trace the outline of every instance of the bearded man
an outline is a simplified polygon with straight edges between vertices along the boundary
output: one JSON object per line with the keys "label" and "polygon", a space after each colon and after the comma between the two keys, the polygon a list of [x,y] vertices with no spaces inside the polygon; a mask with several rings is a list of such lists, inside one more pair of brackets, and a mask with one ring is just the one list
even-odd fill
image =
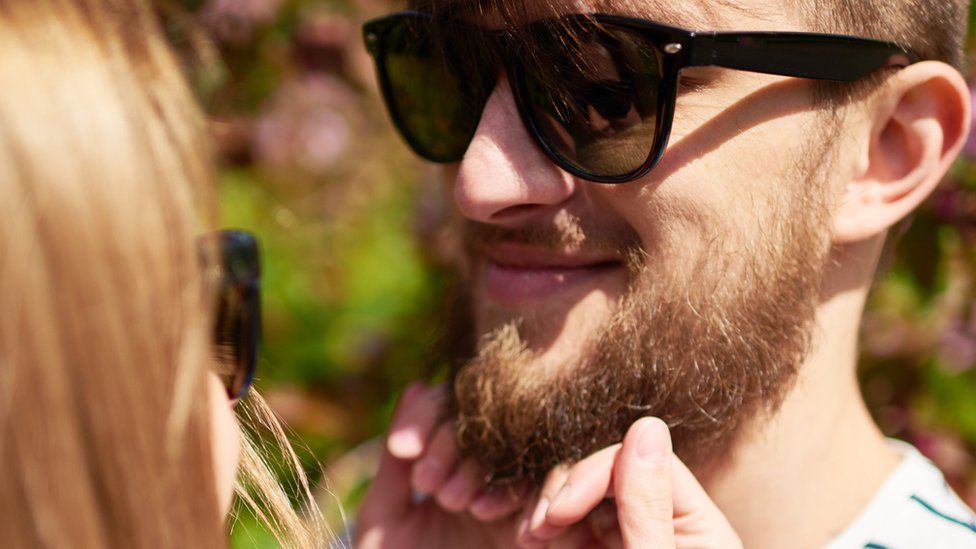
{"label": "bearded man", "polygon": [[[451,372],[446,416],[436,414],[439,388],[419,389],[393,426],[387,449],[410,473],[413,488],[434,498],[414,503],[430,519],[433,505],[463,534],[493,522],[496,545],[512,546],[497,536],[516,507],[499,502],[508,486],[534,494],[517,540],[529,544],[561,543],[545,523],[566,494],[549,488],[577,486],[563,468],[620,441],[637,419],[653,415],[668,425],[675,454],[690,469],[747,547],[976,547],[976,521],[933,466],[910,446],[885,439],[865,408],[856,379],[858,329],[865,301],[893,232],[936,187],[962,148],[969,131],[970,98],[960,72],[968,4],[965,0],[799,0],[790,3],[753,0],[545,0],[426,0],[407,11],[366,24],[365,34],[393,120],[412,148],[425,159],[444,163],[446,187],[455,205],[463,313],[450,324],[471,347]],[[373,487],[360,526],[370,544],[394,547],[442,547],[441,528],[420,529],[416,537],[391,537],[393,518],[375,519],[383,488]]]}

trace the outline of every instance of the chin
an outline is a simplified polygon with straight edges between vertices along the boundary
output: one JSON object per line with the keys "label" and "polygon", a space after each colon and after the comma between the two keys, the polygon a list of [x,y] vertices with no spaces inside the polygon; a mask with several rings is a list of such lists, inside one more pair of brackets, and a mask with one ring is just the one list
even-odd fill
{"label": "chin", "polygon": [[536,357],[533,362],[549,367],[568,362],[582,353],[584,348],[610,319],[617,301],[623,293],[623,285],[619,288],[600,288],[582,289],[521,306],[504,305],[488,300],[478,299],[475,304],[477,315],[477,333],[483,335],[491,333],[505,326],[511,325],[515,327],[525,345]]}

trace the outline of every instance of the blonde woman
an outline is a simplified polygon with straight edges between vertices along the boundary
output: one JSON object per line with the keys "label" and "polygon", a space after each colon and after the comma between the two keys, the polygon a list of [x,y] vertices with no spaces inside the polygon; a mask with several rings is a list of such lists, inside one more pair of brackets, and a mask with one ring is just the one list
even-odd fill
{"label": "blonde woman", "polygon": [[[0,547],[166,548],[217,547],[227,545],[225,518],[231,503],[236,476],[246,486],[239,492],[286,546],[313,547],[327,544],[323,526],[299,516],[239,431],[231,406],[246,386],[256,323],[253,270],[235,271],[241,264],[254,268],[253,245],[245,236],[203,237],[214,230],[213,172],[200,114],[146,2],[129,0],[0,0],[0,476]],[[230,344],[226,374],[240,373],[239,379],[215,375],[214,304],[222,296],[223,343]],[[253,394],[243,404],[274,428]],[[237,257],[233,269],[221,264]]]}

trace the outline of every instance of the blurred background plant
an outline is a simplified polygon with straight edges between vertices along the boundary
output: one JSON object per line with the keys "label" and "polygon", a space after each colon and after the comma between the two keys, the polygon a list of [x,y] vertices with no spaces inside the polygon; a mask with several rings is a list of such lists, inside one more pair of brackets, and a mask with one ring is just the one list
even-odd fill
{"label": "blurred background plant", "polygon": [[[448,280],[437,231],[447,210],[432,167],[415,160],[395,134],[378,99],[370,62],[360,40],[360,23],[392,9],[387,0],[160,0],[168,34],[186,61],[188,72],[211,118],[222,164],[220,188],[223,225],[250,229],[260,237],[265,260],[264,295],[266,341],[257,385],[294,434],[309,473],[323,485],[325,511],[338,522],[338,503],[352,509],[363,488],[359,483],[370,466],[347,453],[382,432],[396,397],[408,382],[431,371],[430,351],[437,338],[443,296]],[[944,470],[952,485],[976,507],[976,137],[949,178],[918,215],[899,246],[891,268],[873,294],[863,328],[862,381],[868,404],[887,434],[912,441]],[[274,545],[249,516],[242,516],[233,529],[233,544],[238,547]]]}

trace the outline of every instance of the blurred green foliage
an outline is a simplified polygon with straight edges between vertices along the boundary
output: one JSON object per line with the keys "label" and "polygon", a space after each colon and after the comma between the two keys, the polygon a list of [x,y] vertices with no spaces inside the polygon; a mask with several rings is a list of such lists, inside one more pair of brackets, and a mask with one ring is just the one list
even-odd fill
{"label": "blurred green foliage", "polygon": [[[251,229],[263,243],[266,340],[257,385],[301,442],[299,451],[314,479],[322,478],[318,463],[331,464],[327,474],[340,494],[356,494],[362,487],[342,484],[361,466],[340,456],[382,431],[394,400],[405,384],[431,370],[430,353],[440,326],[439,313],[448,276],[438,261],[436,232],[446,208],[430,167],[416,161],[394,135],[377,96],[370,63],[359,37],[360,22],[390,10],[389,4],[376,0],[187,0],[162,3],[167,30],[188,64],[188,71],[212,119],[223,165],[220,190],[223,225]],[[919,214],[899,245],[890,270],[873,293],[863,328],[862,383],[870,408],[887,434],[910,440],[936,461],[963,496],[976,505],[976,190],[976,140],[946,182]],[[249,517],[243,517],[234,532],[234,546],[245,547],[274,545]]]}

